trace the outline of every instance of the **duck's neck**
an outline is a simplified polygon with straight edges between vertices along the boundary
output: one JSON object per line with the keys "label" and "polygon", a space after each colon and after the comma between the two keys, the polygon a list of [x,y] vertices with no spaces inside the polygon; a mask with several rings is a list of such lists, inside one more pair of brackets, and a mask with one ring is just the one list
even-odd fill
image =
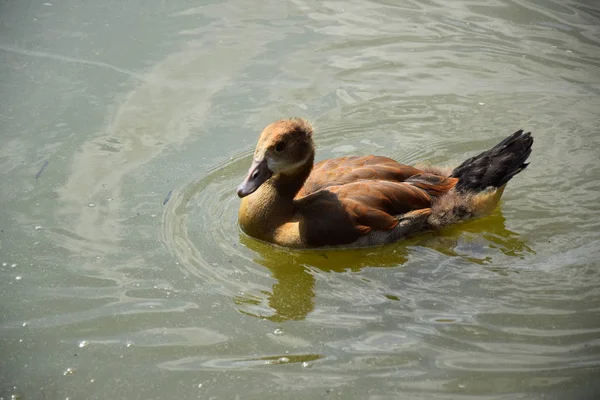
{"label": "duck's neck", "polygon": [[314,161],[314,153],[305,162],[292,173],[275,175],[264,183],[252,194],[242,199],[239,211],[239,221],[242,228],[249,235],[263,240],[270,241],[278,227],[294,219],[297,211],[293,200],[304,184],[312,170]]}

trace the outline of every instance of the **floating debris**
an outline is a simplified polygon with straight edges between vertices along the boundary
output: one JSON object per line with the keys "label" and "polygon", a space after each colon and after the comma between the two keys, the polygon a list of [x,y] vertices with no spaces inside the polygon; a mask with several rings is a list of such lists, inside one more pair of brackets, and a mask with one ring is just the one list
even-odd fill
{"label": "floating debris", "polygon": [[46,168],[48,166],[49,162],[48,160],[45,160],[42,166],[35,176],[36,181],[41,175]]}
{"label": "floating debris", "polygon": [[164,200],[162,204],[165,205],[166,205],[166,204],[169,200],[171,196],[173,191],[171,191],[173,190],[169,191]]}

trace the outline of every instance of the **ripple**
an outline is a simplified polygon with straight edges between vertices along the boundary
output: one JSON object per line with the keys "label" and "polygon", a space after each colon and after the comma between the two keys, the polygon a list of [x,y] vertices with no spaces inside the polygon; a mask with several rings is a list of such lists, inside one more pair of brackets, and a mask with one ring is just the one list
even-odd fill
{"label": "ripple", "polygon": [[166,362],[159,365],[159,367],[170,370],[187,371],[225,370],[244,369],[267,368],[271,365],[286,364],[302,364],[308,362],[313,362],[323,358],[323,355],[313,354],[287,354],[285,355],[276,355],[250,358],[242,357],[218,357],[214,358],[208,357],[189,357],[178,360]]}
{"label": "ripple", "polygon": [[239,244],[237,221],[238,199],[234,190],[240,178],[250,162],[251,153],[245,152],[213,168],[195,182],[185,187],[173,191],[164,211],[161,238],[173,254],[179,261],[178,265],[186,275],[195,277],[204,285],[211,288],[217,292],[231,296],[247,289],[246,285],[239,283],[248,272],[244,266],[252,263],[251,255]]}
{"label": "ripple", "polygon": [[[119,18],[92,24],[81,34],[81,23],[108,11],[89,2],[69,13],[43,14],[34,6],[14,21],[36,21],[38,27],[63,24],[65,15],[79,15],[62,28],[41,36],[36,28],[21,29],[23,50],[0,44],[7,91],[2,110],[6,136],[0,157],[0,171],[4,172],[2,228],[3,320],[0,326],[7,355],[2,361],[6,394],[31,398],[139,398],[232,398],[241,391],[248,397],[269,393],[274,397],[395,398],[401,393],[411,398],[594,398],[600,367],[600,279],[598,130],[600,46],[598,2],[582,0],[396,1],[392,0],[292,1],[280,7],[254,2],[214,2],[186,10],[174,2],[149,2],[145,14],[125,5]],[[383,154],[407,163],[455,164],[496,143],[500,137],[522,127],[533,131],[536,139],[531,166],[509,184],[501,208],[486,218],[382,248],[338,251],[291,251],[257,241],[239,232],[236,213],[240,202],[233,191],[247,170],[256,136],[245,133],[288,114],[314,119],[319,160],[343,154]],[[135,50],[126,40],[115,47],[97,38],[135,37]],[[120,70],[101,62],[111,59],[122,63]],[[212,166],[194,178],[191,171]]]}

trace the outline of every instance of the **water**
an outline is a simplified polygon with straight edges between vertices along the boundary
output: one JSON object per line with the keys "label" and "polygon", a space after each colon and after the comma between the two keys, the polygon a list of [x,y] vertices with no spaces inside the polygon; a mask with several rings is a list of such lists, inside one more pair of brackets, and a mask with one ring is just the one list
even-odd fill
{"label": "water", "polygon": [[[31,399],[297,398],[594,399],[600,394],[600,165],[596,159],[600,140],[600,6],[592,1],[418,1],[160,2],[50,2],[5,2],[0,5],[0,172],[3,176],[0,197],[0,397]],[[500,209],[484,219],[382,248],[364,250],[295,252],[274,248],[243,236],[235,223],[239,201],[233,191],[244,175],[260,129],[274,120],[291,114],[313,120],[319,159],[350,154],[382,154],[406,162],[458,163],[520,128],[534,131],[535,141],[531,167],[510,182]]]}

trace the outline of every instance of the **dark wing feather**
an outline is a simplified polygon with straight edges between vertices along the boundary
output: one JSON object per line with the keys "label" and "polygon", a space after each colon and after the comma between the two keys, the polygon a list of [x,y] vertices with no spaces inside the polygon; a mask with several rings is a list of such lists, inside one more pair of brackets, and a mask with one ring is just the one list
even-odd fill
{"label": "dark wing feather", "polygon": [[530,132],[524,133],[523,130],[519,130],[502,141],[491,149],[481,153],[474,157],[468,159],[452,171],[452,177],[458,178],[459,180],[456,186],[458,191],[465,192],[475,192],[482,191],[491,186],[498,188],[506,184],[510,179],[528,166],[527,160],[532,151],[533,138],[531,136]]}

